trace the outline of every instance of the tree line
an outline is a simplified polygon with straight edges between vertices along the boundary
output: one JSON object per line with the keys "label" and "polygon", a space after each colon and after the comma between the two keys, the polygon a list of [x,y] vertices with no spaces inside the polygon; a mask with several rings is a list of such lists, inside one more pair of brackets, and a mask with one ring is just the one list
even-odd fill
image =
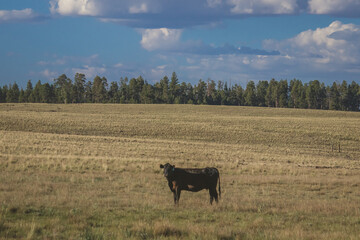
{"label": "tree line", "polygon": [[109,84],[106,78],[97,76],[92,81],[88,81],[83,73],[76,73],[73,81],[64,74],[55,79],[53,83],[43,83],[39,80],[35,85],[29,79],[25,90],[21,88],[15,83],[0,87],[0,103],[24,103],[28,102],[37,103],[106,103],[181,104],[229,105],[292,108],[342,110],[347,111],[360,111],[360,86],[354,81],[349,84],[345,81],[341,83],[334,82],[330,87],[316,80],[305,83],[298,79],[278,81],[274,79],[259,82],[249,81],[245,88],[237,84],[228,87],[228,82],[201,79],[194,85],[184,82],[180,83],[175,71],[169,80],[167,75],[154,84],[150,84],[140,76],[136,78],[121,78],[119,82],[114,81]]}

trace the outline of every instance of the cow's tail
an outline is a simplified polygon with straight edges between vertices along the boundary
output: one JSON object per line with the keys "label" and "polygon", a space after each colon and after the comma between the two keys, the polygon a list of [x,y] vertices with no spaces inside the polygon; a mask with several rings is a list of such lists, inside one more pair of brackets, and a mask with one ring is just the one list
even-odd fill
{"label": "cow's tail", "polygon": [[219,194],[219,198],[221,198],[221,192],[220,179],[220,175],[218,171],[218,178],[219,184],[218,188]]}

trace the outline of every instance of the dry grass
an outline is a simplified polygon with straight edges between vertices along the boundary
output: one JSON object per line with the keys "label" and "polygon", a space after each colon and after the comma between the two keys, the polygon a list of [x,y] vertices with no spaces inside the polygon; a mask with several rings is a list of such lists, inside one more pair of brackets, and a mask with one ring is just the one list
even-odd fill
{"label": "dry grass", "polygon": [[[94,105],[1,104],[0,109],[0,238],[59,239],[252,239],[357,239],[360,234],[360,133],[360,113],[238,107],[174,105]],[[199,167],[214,166],[220,169],[221,176],[222,198],[218,205],[210,206],[207,192],[183,193],[178,207],[174,208],[171,193],[159,168],[159,163],[171,162],[180,167]]]}

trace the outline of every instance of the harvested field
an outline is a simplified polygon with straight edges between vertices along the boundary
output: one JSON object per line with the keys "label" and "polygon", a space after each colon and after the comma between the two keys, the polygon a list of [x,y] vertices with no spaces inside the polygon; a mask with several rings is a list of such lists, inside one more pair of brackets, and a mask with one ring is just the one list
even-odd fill
{"label": "harvested field", "polygon": [[[239,107],[179,105],[130,105],[92,104],[56,105],[48,104],[0,104],[0,238],[13,239],[248,239],[358,239],[360,229],[360,113],[332,111]],[[207,190],[196,193],[183,192],[179,206],[174,206],[172,196],[158,164],[169,162],[179,167],[217,167],[220,171],[222,194],[219,204],[210,205]]]}

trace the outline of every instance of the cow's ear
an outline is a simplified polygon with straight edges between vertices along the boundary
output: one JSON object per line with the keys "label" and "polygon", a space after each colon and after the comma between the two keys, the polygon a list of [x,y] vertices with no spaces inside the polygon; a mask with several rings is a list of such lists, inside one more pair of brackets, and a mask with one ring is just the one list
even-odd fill
{"label": "cow's ear", "polygon": [[162,164],[160,164],[160,168],[164,168],[164,165]]}

